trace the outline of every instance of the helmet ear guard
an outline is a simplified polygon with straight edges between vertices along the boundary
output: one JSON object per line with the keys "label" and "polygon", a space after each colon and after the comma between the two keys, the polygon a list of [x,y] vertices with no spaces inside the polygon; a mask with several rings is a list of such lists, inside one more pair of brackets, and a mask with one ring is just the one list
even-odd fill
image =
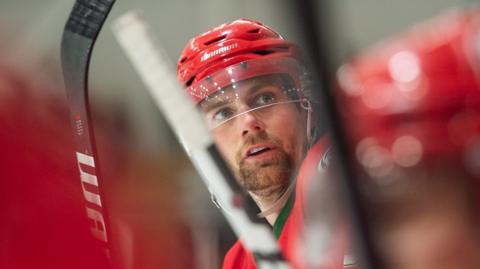
{"label": "helmet ear guard", "polygon": [[310,73],[304,65],[301,65],[301,72],[299,72],[299,79],[303,96],[303,100],[301,104],[301,108],[307,110],[307,135],[308,149],[318,140],[318,138],[326,132],[327,128],[325,120],[319,112],[318,106],[319,104],[318,100],[319,96],[315,95],[313,90],[316,86],[314,82],[311,77]]}

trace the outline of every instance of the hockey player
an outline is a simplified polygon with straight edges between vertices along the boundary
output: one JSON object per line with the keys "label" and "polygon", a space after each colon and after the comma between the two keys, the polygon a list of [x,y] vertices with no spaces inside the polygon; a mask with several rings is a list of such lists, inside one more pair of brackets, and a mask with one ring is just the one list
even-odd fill
{"label": "hockey player", "polygon": [[478,228],[478,197],[480,169],[480,58],[479,42],[480,38],[480,12],[476,10],[454,10],[427,22],[417,25],[410,31],[380,44],[339,69],[338,76],[342,91],[342,112],[349,131],[354,156],[363,174],[361,180],[365,192],[364,199],[369,208],[369,216],[373,227],[374,241],[383,263],[381,268],[435,269],[448,268],[480,268],[479,252],[480,248]]}
{"label": "hockey player", "polygon": [[[217,146],[236,177],[237,181],[251,196],[257,204],[261,211],[257,216],[265,218],[272,227],[281,249],[288,260],[293,260],[295,253],[288,251],[302,224],[304,216],[302,183],[309,174],[307,171],[300,171],[300,167],[315,170],[327,147],[325,138],[314,117],[314,103],[309,94],[308,80],[296,45],[283,39],[278,33],[260,22],[246,19],[241,19],[217,27],[192,39],[187,45],[182,53],[177,66],[177,75],[187,92],[203,112]],[[248,250],[243,247],[240,238],[225,256],[223,268],[256,268],[254,257]],[[331,263],[342,269],[343,253],[340,257],[332,258]],[[309,164],[302,163],[308,154]]]}

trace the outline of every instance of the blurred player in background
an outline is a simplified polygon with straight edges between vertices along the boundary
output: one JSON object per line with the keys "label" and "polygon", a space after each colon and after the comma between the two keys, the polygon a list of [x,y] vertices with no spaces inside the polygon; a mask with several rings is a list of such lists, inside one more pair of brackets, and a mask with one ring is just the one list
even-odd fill
{"label": "blurred player in background", "polygon": [[[25,66],[28,60],[22,64],[0,64],[0,144],[2,151],[0,158],[0,197],[2,216],[0,223],[0,268],[17,269],[50,269],[71,268],[112,269],[102,247],[90,232],[91,223],[85,212],[85,199],[81,189],[90,187],[81,184],[75,154],[64,89],[52,78],[37,70],[33,71]],[[120,110],[104,105],[101,109],[93,109],[100,156],[102,161],[102,179],[107,183],[108,205],[111,213],[109,223],[114,229],[112,241],[117,265],[114,269],[147,268],[196,268],[195,259],[201,252],[193,252],[191,230],[177,207],[181,206],[179,180],[173,181],[185,167],[180,161],[170,160],[159,154],[154,156],[139,152],[127,151],[129,130]],[[184,259],[185,255],[193,258]],[[115,117],[113,121],[107,117]]]}
{"label": "blurred player in background", "polygon": [[64,101],[60,98],[54,95],[54,87],[40,82],[40,78],[19,67],[12,65],[1,65],[0,71],[0,145],[2,149],[0,179],[0,195],[2,218],[0,222],[1,239],[0,248],[0,268],[22,269],[33,268],[86,268],[103,269],[108,268],[108,263],[101,249],[90,234],[88,221],[86,217],[76,163],[74,158],[73,139],[68,121],[68,111]]}
{"label": "blurred player in background", "polygon": [[382,260],[382,268],[434,269],[458,268],[469,269],[480,268],[479,205],[478,197],[480,173],[480,14],[477,9],[451,11],[430,21],[417,25],[410,31],[382,43],[361,55],[339,69],[338,77],[341,88],[338,106],[345,121],[353,156],[361,174],[359,180],[373,230],[376,249]]}

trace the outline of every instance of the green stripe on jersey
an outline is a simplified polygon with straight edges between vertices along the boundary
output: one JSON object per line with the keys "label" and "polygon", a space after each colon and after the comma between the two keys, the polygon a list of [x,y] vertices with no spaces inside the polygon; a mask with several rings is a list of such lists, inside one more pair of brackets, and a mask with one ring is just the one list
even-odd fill
{"label": "green stripe on jersey", "polygon": [[283,208],[282,209],[273,226],[273,231],[276,238],[278,240],[288,217],[289,216],[293,206],[295,198],[295,192],[292,192],[287,202]]}

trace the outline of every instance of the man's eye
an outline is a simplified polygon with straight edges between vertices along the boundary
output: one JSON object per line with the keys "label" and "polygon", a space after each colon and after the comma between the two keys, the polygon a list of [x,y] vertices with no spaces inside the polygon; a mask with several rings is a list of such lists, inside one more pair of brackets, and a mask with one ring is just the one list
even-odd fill
{"label": "man's eye", "polygon": [[216,122],[218,123],[226,120],[233,116],[234,112],[231,108],[227,107],[225,107],[218,110],[213,114],[212,119]]}
{"label": "man's eye", "polygon": [[256,107],[257,106],[261,106],[270,104],[274,102],[275,100],[273,93],[264,93],[257,95],[254,101]]}

